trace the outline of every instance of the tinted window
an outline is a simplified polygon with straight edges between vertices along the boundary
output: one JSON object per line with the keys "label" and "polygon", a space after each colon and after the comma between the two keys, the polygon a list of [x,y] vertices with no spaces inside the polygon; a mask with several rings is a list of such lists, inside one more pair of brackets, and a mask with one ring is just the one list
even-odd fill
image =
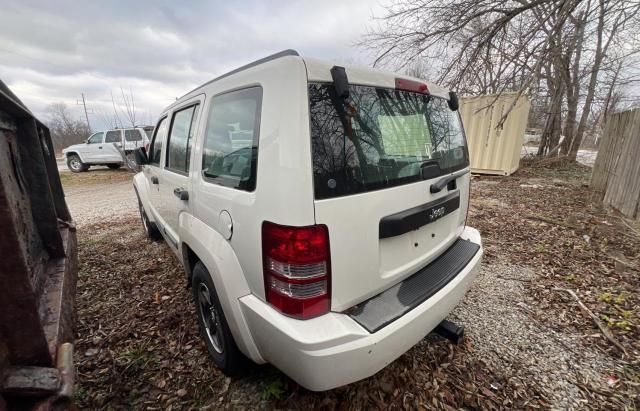
{"label": "tinted window", "polygon": [[121,132],[122,131],[118,130],[107,131],[105,139],[105,143],[112,143],[121,142]]}
{"label": "tinted window", "polygon": [[104,132],[100,132],[93,134],[88,140],[88,144],[91,144],[102,143],[103,139]]}
{"label": "tinted window", "polygon": [[168,139],[168,145],[167,168],[188,173],[189,166],[192,138],[195,128],[199,106],[195,105],[181,110],[174,113],[172,121],[171,130]]}
{"label": "tinted window", "polygon": [[125,140],[128,141],[140,141],[142,140],[142,136],[139,130],[137,129],[128,129],[126,130],[125,131]]}
{"label": "tinted window", "polygon": [[161,154],[167,127],[167,117],[161,119],[155,129],[155,134],[151,143],[149,150],[149,154],[150,164],[160,165]]}
{"label": "tinted window", "polygon": [[391,89],[360,86],[350,86],[350,102],[337,98],[331,84],[309,84],[311,130],[315,194],[316,198],[327,198],[358,193],[420,181],[422,168],[427,162],[436,164],[436,176],[467,167],[469,163],[466,143],[458,113],[450,110],[445,99],[428,95]]}
{"label": "tinted window", "polygon": [[213,97],[208,118],[203,155],[203,175],[219,184],[250,191],[255,189],[262,89],[261,87],[254,87]]}

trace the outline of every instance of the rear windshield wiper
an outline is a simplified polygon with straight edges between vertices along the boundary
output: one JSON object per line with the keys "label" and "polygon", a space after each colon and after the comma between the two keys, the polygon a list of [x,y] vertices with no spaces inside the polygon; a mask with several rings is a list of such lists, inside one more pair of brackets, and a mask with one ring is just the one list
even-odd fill
{"label": "rear windshield wiper", "polygon": [[442,175],[442,173],[438,160],[433,159],[422,162],[420,165],[420,175],[423,180],[428,180]]}
{"label": "rear windshield wiper", "polygon": [[470,171],[465,169],[444,177],[439,180],[435,183],[430,185],[430,193],[437,193],[441,191],[445,187],[453,180],[457,179],[457,178],[466,174]]}

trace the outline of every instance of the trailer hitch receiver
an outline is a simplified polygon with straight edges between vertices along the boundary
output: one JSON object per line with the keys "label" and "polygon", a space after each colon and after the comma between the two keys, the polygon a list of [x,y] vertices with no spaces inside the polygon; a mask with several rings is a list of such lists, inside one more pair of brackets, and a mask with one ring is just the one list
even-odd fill
{"label": "trailer hitch receiver", "polygon": [[460,343],[464,335],[464,325],[459,325],[447,320],[443,320],[434,330],[434,332],[456,345]]}

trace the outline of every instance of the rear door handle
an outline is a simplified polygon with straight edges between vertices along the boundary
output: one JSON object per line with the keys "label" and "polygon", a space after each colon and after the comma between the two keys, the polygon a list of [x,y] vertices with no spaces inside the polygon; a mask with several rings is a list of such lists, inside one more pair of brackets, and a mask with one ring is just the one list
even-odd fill
{"label": "rear door handle", "polygon": [[173,192],[176,197],[183,201],[187,201],[189,199],[189,195],[187,190],[185,190],[182,188],[175,188]]}
{"label": "rear door handle", "polygon": [[102,149],[102,146],[98,146],[98,149]]}
{"label": "rear door handle", "polygon": [[158,177],[154,176],[152,176],[151,179],[152,184],[156,185],[160,183],[159,182]]}

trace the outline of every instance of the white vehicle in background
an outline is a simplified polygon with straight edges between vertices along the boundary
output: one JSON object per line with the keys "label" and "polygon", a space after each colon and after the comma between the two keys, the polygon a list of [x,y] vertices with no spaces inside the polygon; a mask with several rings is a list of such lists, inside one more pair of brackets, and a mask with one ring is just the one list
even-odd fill
{"label": "white vehicle in background", "polygon": [[141,127],[118,129],[97,132],[91,135],[85,143],[78,144],[67,147],[63,151],[68,168],[73,172],[80,172],[88,170],[91,165],[104,165],[114,169],[120,168],[124,164],[122,153],[123,150],[125,155],[130,153],[137,148],[142,147],[149,144],[149,137],[154,127]]}
{"label": "white vehicle in background", "polygon": [[228,375],[241,374],[247,358],[257,363],[270,362],[306,388],[320,392],[365,378],[381,370],[434,330],[454,341],[461,336],[463,328],[444,320],[463,297],[477,274],[483,251],[479,231],[466,226],[470,187],[469,155],[454,92],[416,78],[369,69],[340,67],[300,56],[290,49],[230,72],[195,89],[166,108],[161,115],[148,150],[136,149],[135,156],[143,170],[133,178],[143,225],[150,238],[163,237],[185,267],[187,282],[192,288],[200,329],[213,362]]}

